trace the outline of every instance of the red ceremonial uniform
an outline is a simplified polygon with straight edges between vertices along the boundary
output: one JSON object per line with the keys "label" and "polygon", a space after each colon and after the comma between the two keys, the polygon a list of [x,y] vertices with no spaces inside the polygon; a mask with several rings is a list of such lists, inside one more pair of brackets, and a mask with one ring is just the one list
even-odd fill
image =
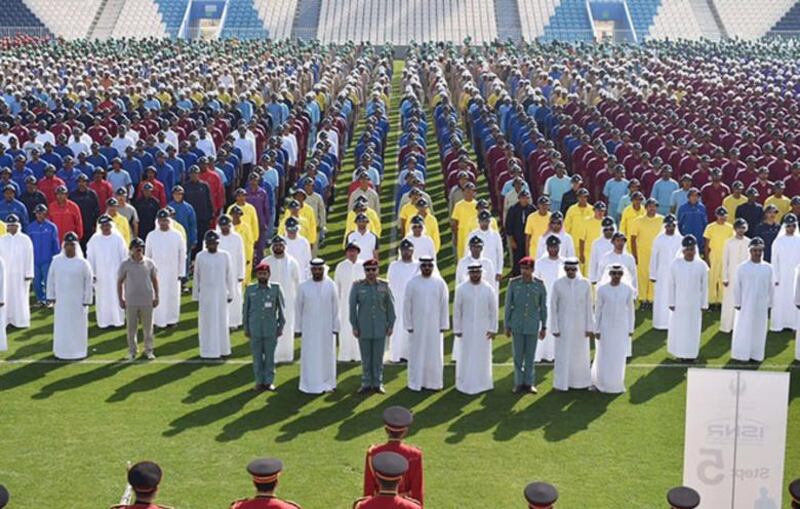
{"label": "red ceremonial uniform", "polygon": [[411,498],[395,494],[383,494],[370,497],[364,497],[356,501],[353,506],[353,509],[414,509],[422,507],[419,502]]}
{"label": "red ceremonial uniform", "polygon": [[408,461],[409,467],[398,486],[398,494],[408,496],[417,501],[422,505],[424,500],[423,457],[422,451],[416,447],[399,441],[390,441],[384,444],[374,445],[369,448],[366,455],[364,474],[364,495],[367,497],[379,494],[380,486],[375,476],[371,463],[372,458],[380,452],[392,452],[402,455]]}
{"label": "red ceremonial uniform", "polygon": [[124,504],[112,506],[111,509],[173,509],[168,506],[164,506],[156,504],[148,503],[136,503],[132,504]]}
{"label": "red ceremonial uniform", "polygon": [[231,504],[230,509],[299,509],[302,507],[293,502],[284,500],[271,496],[257,496],[250,499],[243,499],[236,501]]}

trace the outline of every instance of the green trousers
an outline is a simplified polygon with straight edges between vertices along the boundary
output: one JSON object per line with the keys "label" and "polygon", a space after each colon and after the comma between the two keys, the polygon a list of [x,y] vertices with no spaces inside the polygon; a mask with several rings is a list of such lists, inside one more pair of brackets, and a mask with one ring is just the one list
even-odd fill
{"label": "green trousers", "polygon": [[275,376],[275,352],[277,345],[277,337],[261,336],[251,336],[249,340],[253,359],[253,366],[255,381],[256,384],[262,384],[266,385],[273,384]]}
{"label": "green trousers", "polygon": [[522,334],[512,333],[512,345],[514,368],[514,382],[515,386],[526,385],[533,386],[535,371],[534,358],[538,341],[538,334]]}
{"label": "green trousers", "polygon": [[382,383],[383,379],[383,361],[386,337],[378,338],[358,338],[362,365],[362,386],[378,388]]}

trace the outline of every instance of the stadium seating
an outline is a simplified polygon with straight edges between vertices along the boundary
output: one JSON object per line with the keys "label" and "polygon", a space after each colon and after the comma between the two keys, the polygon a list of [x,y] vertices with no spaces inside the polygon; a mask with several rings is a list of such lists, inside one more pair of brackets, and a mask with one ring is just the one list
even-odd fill
{"label": "stadium seating", "polygon": [[641,33],[638,34],[640,38],[665,39],[684,39],[695,40],[703,37],[703,32],[688,0],[671,0],[661,4],[649,30],[649,37]]}
{"label": "stadium seating", "polygon": [[[241,38],[259,38],[272,37],[273,35],[265,29],[264,23],[260,17],[253,0],[228,0],[227,11],[221,36],[224,38],[234,37]],[[266,0],[256,0],[260,4],[266,4]]]}
{"label": "stadium seating", "polygon": [[167,35],[167,28],[159,12],[158,6],[151,0],[126,0],[118,21],[111,35],[117,37],[135,37],[139,38],[150,37],[163,37]]}
{"label": "stadium seating", "polygon": [[634,28],[640,41],[646,40],[656,17],[662,4],[662,0],[627,0],[628,8]]}
{"label": "stadium seating", "polygon": [[795,3],[772,28],[770,32],[771,35],[796,35],[797,32],[800,32],[800,3]]}
{"label": "stadium seating", "polygon": [[29,8],[22,0],[4,0],[0,14],[0,27],[16,28],[35,29],[37,28],[44,29],[45,25]]}
{"label": "stadium seating", "polygon": [[761,0],[757,1],[727,0],[715,0],[716,7],[723,24],[729,36],[749,40],[755,39],[765,35],[795,3],[795,0]]}
{"label": "stadium seating", "polygon": [[101,0],[61,0],[57,1],[47,0],[26,0],[27,6],[55,35],[69,39],[85,37],[101,4]]}
{"label": "stadium seating", "polygon": [[397,44],[406,44],[410,41],[436,40],[461,42],[470,36],[474,44],[494,40],[497,36],[493,3],[479,0],[322,0],[318,36],[323,42],[368,41],[375,43],[391,41]]}
{"label": "stadium seating", "polygon": [[584,41],[594,41],[594,36],[593,27],[588,12],[585,0],[561,0],[560,4],[556,7],[553,14],[544,28],[544,33],[540,39],[547,40]]}
{"label": "stadium seating", "polygon": [[546,26],[560,4],[562,0],[519,0],[519,11],[523,38],[529,41],[534,40],[543,35]]}
{"label": "stadium seating", "polygon": [[167,34],[171,37],[176,37],[182,24],[188,4],[188,0],[149,0],[155,2],[158,8],[158,12],[163,23],[166,29]]}
{"label": "stadium seating", "polygon": [[291,36],[293,22],[298,2],[297,0],[253,0],[253,5],[259,17],[271,38],[276,39],[286,38]]}

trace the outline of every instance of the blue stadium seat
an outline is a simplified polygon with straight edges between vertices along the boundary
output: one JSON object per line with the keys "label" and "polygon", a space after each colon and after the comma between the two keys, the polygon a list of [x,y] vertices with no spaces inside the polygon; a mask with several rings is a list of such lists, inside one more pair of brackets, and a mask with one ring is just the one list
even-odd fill
{"label": "blue stadium seat", "polygon": [[540,39],[547,41],[555,40],[580,41],[590,41],[594,38],[592,25],[587,10],[585,0],[563,0],[556,9],[554,14],[550,19],[544,30],[544,34]]}
{"label": "blue stadium seat", "polygon": [[[798,31],[800,31],[800,3],[795,3],[774,26],[770,31],[770,35],[789,35],[796,36]],[[794,32],[790,34],[786,34],[786,32]]]}
{"label": "blue stadium seat", "polygon": [[644,40],[649,33],[655,17],[661,4],[661,0],[627,0],[627,3],[634,28],[640,41]]}
{"label": "blue stadium seat", "polygon": [[42,33],[47,33],[45,24],[28,8],[22,0],[3,0],[2,5],[2,9],[0,9],[0,27],[20,28],[22,32],[32,29],[41,29]]}
{"label": "blue stadium seat", "polygon": [[188,0],[155,0],[168,34],[172,38],[177,37],[179,31],[188,5]]}

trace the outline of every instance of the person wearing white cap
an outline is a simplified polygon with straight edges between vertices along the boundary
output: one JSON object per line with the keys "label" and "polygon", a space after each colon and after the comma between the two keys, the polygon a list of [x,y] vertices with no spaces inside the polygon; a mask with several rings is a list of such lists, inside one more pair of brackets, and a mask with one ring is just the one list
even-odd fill
{"label": "person wearing white cap", "polygon": [[304,393],[317,394],[334,391],[336,387],[336,336],[340,331],[339,302],[335,283],[325,274],[327,267],[323,259],[315,258],[309,263],[312,277],[299,285],[295,305],[295,334],[302,337],[301,344],[301,360],[299,390]]}
{"label": "person wearing white cap", "polygon": [[733,330],[735,312],[734,307],[734,289],[736,281],[736,275],[738,267],[749,259],[749,240],[745,235],[748,229],[748,222],[743,218],[736,218],[733,224],[735,233],[734,237],[730,238],[724,247],[722,273],[723,294],[719,327],[720,332],[729,333]]}
{"label": "person wearing white cap", "polygon": [[553,284],[550,294],[549,313],[551,329],[555,344],[554,376],[553,385],[554,389],[564,391],[571,389],[584,389],[591,386],[591,372],[590,341],[594,331],[592,294],[590,282],[579,273],[579,258],[572,257],[564,260],[564,271],[566,275],[556,280]]}
{"label": "person wearing white cap", "polygon": [[111,217],[104,215],[98,219],[99,231],[91,236],[87,245],[87,254],[86,258],[92,269],[94,280],[96,299],[95,313],[98,327],[102,329],[110,327],[122,327],[125,323],[125,314],[120,305],[117,292],[117,280],[119,267],[128,257],[128,248],[122,236],[114,230]]}
{"label": "person wearing white cap", "polygon": [[649,262],[649,279],[654,284],[652,320],[652,328],[659,330],[666,330],[669,326],[669,289],[668,280],[672,264],[681,251],[682,236],[677,231],[677,221],[674,215],[668,214],[663,218],[664,230],[654,240]]}
{"label": "person wearing white cap", "polygon": [[229,307],[234,295],[235,277],[229,253],[219,249],[219,233],[209,229],[204,235],[205,249],[198,253],[195,259],[192,298],[199,303],[198,312],[198,335],[201,358],[217,359],[231,354],[231,348],[229,328]]}
{"label": "person wearing white cap", "polygon": [[0,257],[5,263],[6,276],[5,280],[6,290],[6,313],[7,323],[17,328],[26,328],[30,326],[30,306],[29,302],[30,286],[34,276],[34,253],[32,240],[22,231],[21,220],[16,214],[10,214],[4,218],[8,233],[0,238]]}
{"label": "person wearing white cap", "polygon": [[623,282],[624,268],[621,264],[615,263],[607,268],[611,280],[598,288],[595,309],[595,330],[596,352],[592,369],[592,383],[597,390],[606,393],[625,393],[625,380],[626,360],[635,326],[634,306],[636,294],[634,289],[628,284]]}
{"label": "person wearing white cap", "polygon": [[88,354],[88,307],[92,304],[93,292],[93,277],[91,267],[87,261],[79,254],[78,243],[80,239],[75,232],[65,232],[61,253],[54,258],[50,266],[47,282],[47,298],[54,306],[53,352],[56,358],[70,360],[85,358]]}
{"label": "person wearing white cap", "polygon": [[733,288],[734,296],[734,306],[736,310],[732,337],[731,358],[740,361],[763,361],[765,353],[766,339],[768,327],[768,314],[773,305],[774,290],[772,266],[767,262],[763,261],[765,246],[764,241],[759,237],[753,237],[749,244],[750,259],[738,266],[736,274],[736,282]]}
{"label": "person wearing white cap", "polygon": [[707,311],[709,304],[709,267],[697,257],[697,239],[691,233],[682,239],[682,257],[673,260],[666,283],[668,287],[669,321],[667,340],[667,352],[680,360],[694,360],[698,357],[702,325],[703,311]]}
{"label": "person wearing white cap", "polygon": [[783,227],[781,232],[773,243],[772,248],[772,263],[773,270],[775,299],[770,318],[770,330],[778,332],[787,329],[796,329],[799,315],[794,303],[794,282],[796,269],[800,263],[800,236],[797,232],[798,217],[792,213],[788,213],[783,218]]}
{"label": "person wearing white cap", "polygon": [[478,261],[472,261],[468,267],[468,280],[456,286],[453,310],[453,331],[456,343],[461,345],[456,370],[456,389],[460,392],[472,395],[493,389],[492,368],[492,342],[498,329],[498,303],[494,285],[482,279],[483,265]]}

